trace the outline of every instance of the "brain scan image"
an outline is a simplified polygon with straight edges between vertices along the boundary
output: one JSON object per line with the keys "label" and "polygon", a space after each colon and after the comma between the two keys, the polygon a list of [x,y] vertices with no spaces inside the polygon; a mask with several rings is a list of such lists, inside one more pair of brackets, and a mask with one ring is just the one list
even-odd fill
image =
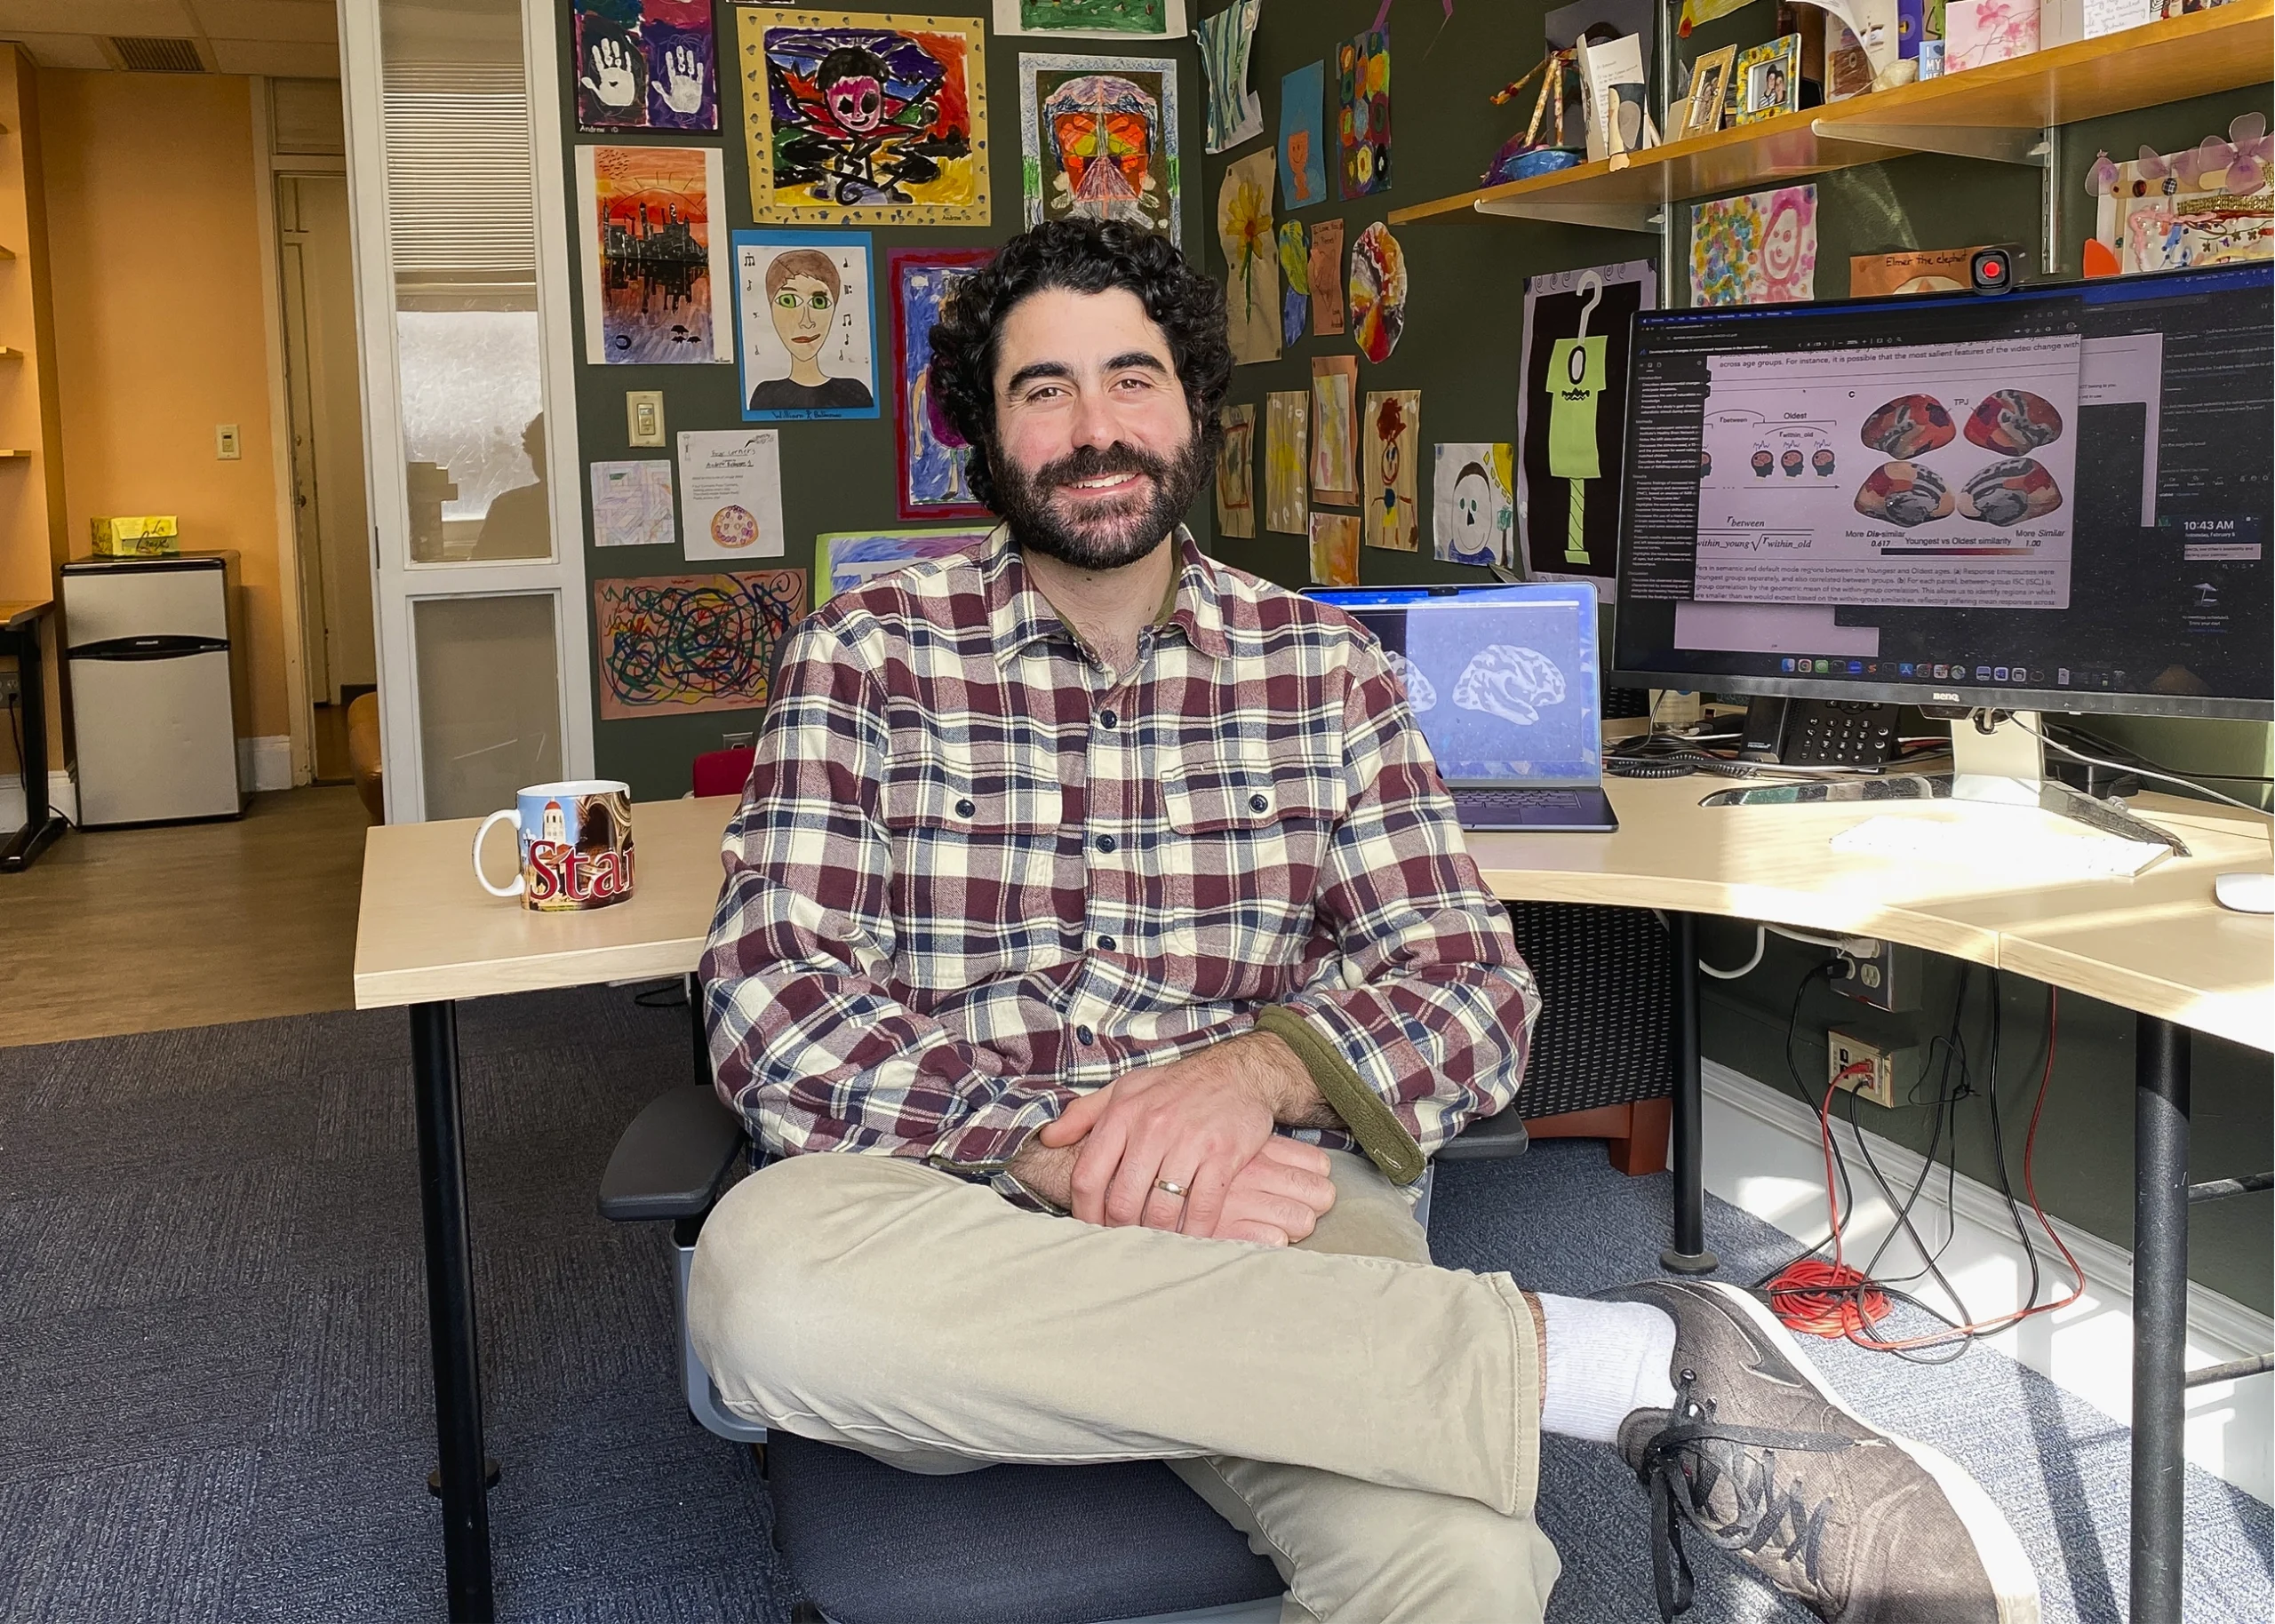
{"label": "brain scan image", "polygon": [[1757,476],[1765,478],[1774,472],[1776,462],[1775,455],[1767,449],[1758,449],[1752,454],[1751,464],[1752,471]]}
{"label": "brain scan image", "polygon": [[1891,461],[1876,469],[1861,486],[1853,503],[1857,513],[1907,528],[1951,515],[1955,506],[1952,494],[1935,471],[1908,461]]}
{"label": "brain scan image", "polygon": [[1915,393],[1888,402],[1870,415],[1861,427],[1862,443],[1891,458],[1905,460],[1915,458],[1950,443],[1958,432],[1949,413],[1940,402],[1930,396]]}
{"label": "brain scan image", "polygon": [[1968,479],[1959,498],[1959,510],[1965,517],[2003,527],[2040,518],[2061,508],[2063,496],[2048,471],[2033,458],[2017,458],[1993,462]]}
{"label": "brain scan image", "polygon": [[1781,454],[1780,466],[1783,472],[1789,478],[1797,477],[1803,472],[1805,466],[1804,454],[1797,448],[1789,447]]}
{"label": "brain scan image", "polygon": [[2053,442],[2061,437],[2064,425],[2057,409],[2040,395],[2024,389],[1998,389],[1984,397],[1970,415],[1964,431],[1967,440],[1989,450],[2012,454],[2024,453]]}
{"label": "brain scan image", "polygon": [[1385,649],[1385,657],[1393,673],[1406,693],[1410,709],[1417,715],[1425,713],[1434,708],[1438,702],[1438,694],[1426,676],[1409,661],[1405,655],[1396,650]]}
{"label": "brain scan image", "polygon": [[1561,702],[1567,697],[1563,677],[1554,662],[1536,649],[1507,644],[1493,644],[1473,655],[1455,685],[1453,701],[1457,707],[1493,714],[1521,727],[1539,721],[1541,708]]}
{"label": "brain scan image", "polygon": [[1820,477],[1830,477],[1836,472],[1837,461],[1835,454],[1829,447],[1819,447],[1813,452],[1811,461],[1814,472]]}

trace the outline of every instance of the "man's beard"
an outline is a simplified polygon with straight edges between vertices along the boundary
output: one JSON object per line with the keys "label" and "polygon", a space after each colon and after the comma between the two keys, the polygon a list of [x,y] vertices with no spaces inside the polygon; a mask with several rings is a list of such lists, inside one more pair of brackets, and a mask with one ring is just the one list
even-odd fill
{"label": "man's beard", "polygon": [[[1117,569],[1145,557],[1176,526],[1214,472],[1212,452],[1197,429],[1173,459],[1161,459],[1119,441],[1107,447],[1086,446],[1030,474],[1002,456],[992,457],[990,466],[997,508],[1020,545],[1087,571]],[[1078,482],[1118,474],[1138,474],[1149,481],[1150,496],[1135,495],[1109,503],[1087,503],[1084,516],[1072,520],[1052,506],[1059,490]]]}

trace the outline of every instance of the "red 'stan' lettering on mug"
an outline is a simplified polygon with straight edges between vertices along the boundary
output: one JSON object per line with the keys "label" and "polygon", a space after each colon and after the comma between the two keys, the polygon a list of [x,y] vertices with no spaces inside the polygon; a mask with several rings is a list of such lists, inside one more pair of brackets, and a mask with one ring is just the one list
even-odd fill
{"label": "red 'stan' lettering on mug", "polygon": [[[530,786],[517,792],[515,807],[489,815],[474,838],[473,860],[476,878],[494,896],[519,897],[524,908],[540,912],[571,912],[606,906],[629,899],[635,888],[635,858],[628,785],[618,781],[581,780]],[[494,885],[482,868],[483,842],[492,826],[499,822],[511,823],[518,832],[518,872],[507,886]]]}

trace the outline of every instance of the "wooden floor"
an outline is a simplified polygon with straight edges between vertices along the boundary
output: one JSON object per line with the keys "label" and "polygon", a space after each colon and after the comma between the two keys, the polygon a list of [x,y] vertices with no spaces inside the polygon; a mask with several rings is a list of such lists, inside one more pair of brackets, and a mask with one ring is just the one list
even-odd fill
{"label": "wooden floor", "polygon": [[366,816],[352,786],[263,792],[238,821],[68,833],[24,872],[0,876],[0,1046],[121,1034],[348,1007]]}

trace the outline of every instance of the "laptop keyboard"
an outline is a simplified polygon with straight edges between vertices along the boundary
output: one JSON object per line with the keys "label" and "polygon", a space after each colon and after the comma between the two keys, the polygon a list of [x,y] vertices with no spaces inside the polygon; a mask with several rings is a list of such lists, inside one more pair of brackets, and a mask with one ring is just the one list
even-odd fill
{"label": "laptop keyboard", "polygon": [[1456,800],[1462,808],[1485,813],[1515,811],[1529,808],[1569,808],[1579,804],[1580,792],[1569,789],[1523,789],[1493,790],[1465,789],[1454,792]]}

